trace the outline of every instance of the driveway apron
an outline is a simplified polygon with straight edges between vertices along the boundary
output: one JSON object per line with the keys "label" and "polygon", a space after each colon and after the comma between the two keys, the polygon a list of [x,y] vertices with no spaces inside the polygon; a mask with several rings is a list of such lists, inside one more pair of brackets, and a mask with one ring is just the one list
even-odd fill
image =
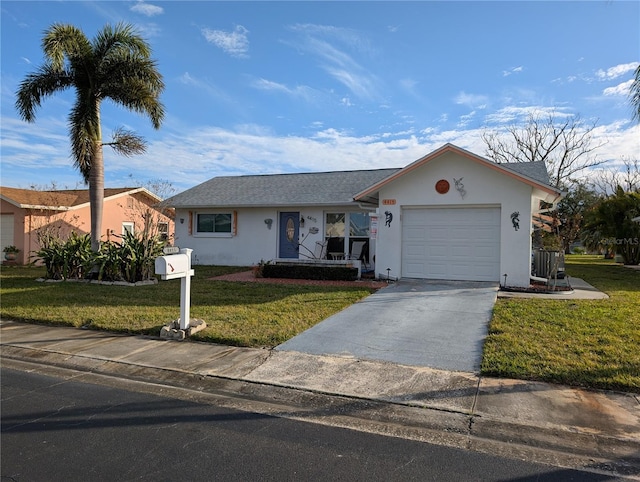
{"label": "driveway apron", "polygon": [[456,371],[475,372],[479,371],[484,340],[497,296],[498,284],[483,282],[417,280],[403,279],[380,290],[359,302],[334,315],[277,347],[280,351],[294,351],[318,355],[352,356],[356,358],[387,361],[394,363]]}

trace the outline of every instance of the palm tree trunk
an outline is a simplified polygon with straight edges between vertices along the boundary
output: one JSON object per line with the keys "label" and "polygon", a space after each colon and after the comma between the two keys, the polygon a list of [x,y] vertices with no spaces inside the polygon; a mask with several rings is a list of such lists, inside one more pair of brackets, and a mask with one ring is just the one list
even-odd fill
{"label": "palm tree trunk", "polygon": [[96,153],[94,157],[93,163],[90,174],[89,187],[91,222],[91,243],[92,251],[98,252],[100,248],[103,210],[104,190],[104,167],[103,162],[102,147],[98,145]]}
{"label": "palm tree trunk", "polygon": [[93,252],[98,252],[100,248],[102,229],[103,206],[104,196],[104,168],[100,121],[99,108],[98,101],[97,114],[98,119],[96,129],[97,129],[93,141],[94,144],[93,149],[94,154],[91,167],[89,178],[90,216],[91,214],[91,246]]}

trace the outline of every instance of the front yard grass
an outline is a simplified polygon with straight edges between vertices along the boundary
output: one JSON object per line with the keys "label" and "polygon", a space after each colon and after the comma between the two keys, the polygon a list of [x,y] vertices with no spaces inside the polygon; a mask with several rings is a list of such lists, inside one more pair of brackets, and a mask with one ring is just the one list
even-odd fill
{"label": "front yard grass", "polygon": [[[498,299],[485,344],[481,371],[483,375],[544,381],[590,388],[612,389],[640,393],[640,271],[625,268],[601,257],[573,256],[567,258],[567,269],[570,276],[581,278],[608,294],[609,300]],[[238,346],[257,347],[272,347],[285,341],[371,293],[370,289],[357,287],[288,285],[215,281],[210,277],[240,270],[233,267],[196,266],[192,286],[191,316],[207,321],[207,329],[194,335],[194,339]],[[158,335],[161,327],[179,316],[180,280],[160,281],[157,285],[133,287],[64,282],[60,283],[41,283],[34,280],[44,274],[44,268],[3,266],[0,275],[0,317],[13,320],[81,327],[127,333]]]}
{"label": "front yard grass", "polygon": [[570,276],[581,278],[609,295],[610,299],[598,300],[499,299],[495,307],[488,335],[485,342],[481,371],[483,375],[544,381],[582,387],[640,392],[640,271],[623,267],[601,257],[576,255],[567,257],[567,271]]}
{"label": "front yard grass", "polygon": [[[245,269],[232,267],[195,266],[195,273],[191,285],[191,317],[205,320],[208,325],[206,329],[194,335],[193,339],[246,347],[276,346],[371,293],[371,289],[355,287],[284,285],[253,283],[241,283],[211,280],[211,277]],[[162,281],[155,285],[131,287],[70,282],[52,283],[35,282],[36,278],[44,275],[44,269],[35,267],[2,267],[0,292],[1,298],[0,317],[4,319],[89,328],[117,332],[158,335],[163,325],[179,317],[180,305],[180,280]]]}

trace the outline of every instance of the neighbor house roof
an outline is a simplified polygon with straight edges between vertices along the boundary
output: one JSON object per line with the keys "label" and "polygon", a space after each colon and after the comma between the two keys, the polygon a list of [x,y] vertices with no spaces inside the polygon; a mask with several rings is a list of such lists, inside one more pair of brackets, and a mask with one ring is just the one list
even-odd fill
{"label": "neighbor house roof", "polygon": [[[77,190],[54,190],[46,191],[5,187],[0,187],[0,198],[20,208],[27,209],[40,209],[64,211],[78,208],[89,204],[89,189]],[[159,202],[160,198],[144,188],[124,187],[126,188],[104,188],[104,200],[128,194],[135,194],[141,192]]]}
{"label": "neighbor house roof", "polygon": [[380,169],[376,170],[343,171],[288,174],[233,176],[216,177],[168,199],[165,204],[178,208],[224,207],[290,206],[313,205],[342,205],[352,203],[354,194],[400,170],[398,169]]}
{"label": "neighbor house roof", "polygon": [[497,171],[519,180],[524,183],[540,189],[550,194],[561,195],[562,191],[550,185],[549,180],[548,172],[543,161],[515,163],[496,163],[449,143],[419,159],[400,170],[391,174],[386,178],[358,193],[353,197],[357,200],[370,200],[374,198],[379,189],[402,176],[409,174],[414,170],[426,164],[448,152],[452,152]]}

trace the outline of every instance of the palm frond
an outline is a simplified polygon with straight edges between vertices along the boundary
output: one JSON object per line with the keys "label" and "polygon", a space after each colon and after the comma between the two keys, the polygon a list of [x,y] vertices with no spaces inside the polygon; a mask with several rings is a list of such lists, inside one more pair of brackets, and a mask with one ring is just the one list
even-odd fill
{"label": "palm frond", "polygon": [[72,61],[80,59],[86,59],[92,54],[92,49],[91,44],[82,31],[73,25],[56,23],[46,31],[42,41],[42,47],[45,54],[54,69],[63,70],[65,59]]}
{"label": "palm frond", "polygon": [[35,110],[40,107],[43,99],[55,93],[66,89],[74,85],[72,73],[65,70],[54,69],[50,64],[45,64],[39,68],[38,72],[28,74],[21,83],[17,92],[15,106],[22,119],[28,122],[35,121]]}
{"label": "palm frond", "polygon": [[96,101],[89,98],[84,98],[79,95],[69,117],[69,124],[71,141],[75,167],[79,170],[85,182],[88,182],[95,155],[96,146],[101,143],[101,135],[99,117],[99,106]]}
{"label": "palm frond", "polygon": [[112,141],[101,145],[106,146],[110,146],[118,153],[127,157],[137,154],[143,154],[146,150],[146,143],[142,137],[134,133],[123,128],[117,128],[112,135]]}
{"label": "palm frond", "polygon": [[120,57],[125,51],[141,57],[149,57],[151,54],[151,49],[148,43],[142,39],[134,27],[130,24],[120,22],[114,27],[108,24],[93,38],[93,51],[97,59],[103,60],[112,57]]}

